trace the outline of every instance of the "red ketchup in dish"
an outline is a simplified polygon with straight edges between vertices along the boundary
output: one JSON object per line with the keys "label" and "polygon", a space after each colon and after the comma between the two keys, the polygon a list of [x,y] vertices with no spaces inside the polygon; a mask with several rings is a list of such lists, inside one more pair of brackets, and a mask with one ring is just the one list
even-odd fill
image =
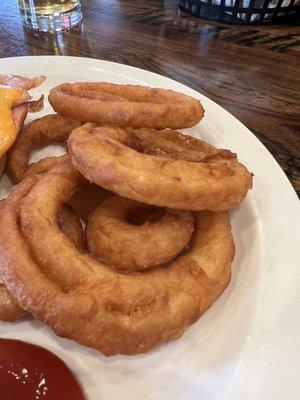
{"label": "red ketchup in dish", "polygon": [[44,348],[17,340],[4,339],[0,339],[0,398],[7,400],[84,400],[85,397],[79,384],[71,372],[63,361],[55,355]]}

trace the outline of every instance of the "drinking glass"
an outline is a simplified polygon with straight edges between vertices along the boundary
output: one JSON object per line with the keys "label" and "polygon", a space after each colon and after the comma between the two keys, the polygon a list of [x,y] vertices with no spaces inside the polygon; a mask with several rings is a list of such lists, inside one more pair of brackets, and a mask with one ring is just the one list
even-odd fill
{"label": "drinking glass", "polygon": [[66,30],[76,25],[81,22],[82,16],[80,0],[18,0],[20,12],[23,24],[27,28],[39,31],[50,32],[56,32]]}

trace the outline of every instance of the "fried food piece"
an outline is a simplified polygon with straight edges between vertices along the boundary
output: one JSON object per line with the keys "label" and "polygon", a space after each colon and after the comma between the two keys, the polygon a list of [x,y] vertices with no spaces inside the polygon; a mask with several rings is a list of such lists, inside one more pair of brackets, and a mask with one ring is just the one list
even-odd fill
{"label": "fried food piece", "polygon": [[13,322],[22,318],[27,314],[26,311],[21,308],[13,297],[6,288],[5,285],[1,284],[1,280],[0,283],[0,321],[9,322]]}
{"label": "fried food piece", "polygon": [[198,211],[203,210],[220,211],[227,210],[241,203],[247,192],[252,186],[252,176],[243,165],[238,162],[236,155],[226,150],[219,150],[197,139],[169,130],[156,131],[152,130],[138,130],[117,128],[104,126],[96,127],[93,123],[88,123],[74,130],[69,137],[67,145],[70,158],[73,166],[90,181],[122,196],[147,204],[177,209]]}
{"label": "fried food piece", "polygon": [[54,167],[59,164],[61,164],[69,160],[68,156],[66,153],[65,155],[59,156],[52,156],[44,158],[39,161],[35,163],[31,163],[25,173],[23,179],[28,176],[45,173],[49,171]]}
{"label": "fried food piece", "polygon": [[[2,283],[1,278],[0,279],[0,321],[11,322],[12,322],[21,318],[25,315],[26,315],[26,311],[25,311],[19,306],[17,302]],[[4,200],[0,200],[0,217],[3,208]],[[1,265],[0,268],[1,270]]]}
{"label": "fried food piece", "polygon": [[191,127],[197,124],[204,117],[204,109],[199,101],[191,97],[171,90],[167,90],[135,85],[122,85],[104,82],[96,83],[64,83],[52,89],[49,95],[49,101],[55,111],[59,114],[78,119],[84,122],[97,122],[103,124],[122,126],[131,126],[135,128],[140,128],[144,127],[157,129],[170,128],[177,129]]}
{"label": "fried food piece", "polygon": [[226,213],[200,212],[195,214],[195,230],[189,251],[172,262],[169,267],[157,268],[141,273],[123,274],[78,251],[72,242],[62,233],[57,224],[57,212],[60,206],[68,201],[73,191],[84,183],[80,174],[65,163],[46,174],[27,178],[11,192],[4,204],[4,211],[0,216],[0,277],[22,307],[47,324],[60,336],[67,337],[100,350],[106,355],[143,353],[182,335],[188,326],[195,322],[213,303],[225,289],[230,279],[230,266],[235,252],[230,224]]}
{"label": "fried food piece", "polygon": [[43,96],[37,101],[32,104],[29,101],[31,97],[28,93],[27,90],[34,88],[42,83],[45,78],[41,77],[32,79],[13,75],[0,75],[0,158],[3,157],[7,150],[12,146],[21,127],[29,111],[33,112],[37,111],[43,107]]}
{"label": "fried food piece", "polygon": [[14,145],[9,152],[8,157],[8,172],[14,181],[19,182],[27,175],[46,171],[53,166],[53,161],[56,158],[50,157],[39,163],[34,163],[29,165],[29,159],[32,151],[54,143],[65,143],[72,130],[80,126],[80,122],[72,118],[68,118],[55,114],[42,117],[31,122],[21,129],[21,131],[16,140]]}
{"label": "fried food piece", "polygon": [[21,99],[22,94],[22,90],[18,88],[4,87],[0,86],[0,157],[2,157],[11,146],[15,140],[18,130],[15,124],[12,111],[13,106]]}
{"label": "fried food piece", "polygon": [[114,196],[106,199],[89,217],[86,232],[88,249],[103,262],[116,267],[119,270],[132,271],[139,270],[143,271],[168,262],[175,258],[189,242],[194,229],[192,212],[186,211],[162,209],[154,207],[150,208],[146,205],[118,196]]}
{"label": "fried food piece", "polygon": [[0,85],[14,87],[18,88],[22,88],[24,90],[29,90],[37,87],[41,85],[45,80],[45,76],[39,76],[34,78],[30,78],[22,76],[9,74],[0,74]]}
{"label": "fried food piece", "polygon": [[[85,237],[83,229],[80,220],[74,213],[71,207],[67,205],[62,205],[58,213],[58,224],[60,228],[72,241],[76,247],[79,251],[83,252],[85,248]],[[12,322],[18,320],[26,315],[26,311],[21,308],[17,302],[6,288],[0,281],[0,321]],[[1,216],[1,211],[4,201],[3,199],[0,203],[0,214]],[[0,267],[1,270],[1,264]]]}

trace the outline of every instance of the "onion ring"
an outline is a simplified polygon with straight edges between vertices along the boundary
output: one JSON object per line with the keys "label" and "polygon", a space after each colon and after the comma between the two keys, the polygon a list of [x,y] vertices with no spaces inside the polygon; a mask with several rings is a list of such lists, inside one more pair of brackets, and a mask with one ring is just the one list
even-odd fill
{"label": "onion ring", "polygon": [[[11,322],[13,322],[23,317],[26,313],[26,311],[21,308],[13,297],[6,288],[4,284],[2,284],[0,279],[0,321]],[[2,211],[3,205],[5,200],[1,200],[0,203],[0,217]],[[0,268],[1,270],[1,265]]]}
{"label": "onion ring", "polygon": [[31,163],[25,173],[23,178],[33,175],[45,173],[49,172],[52,168],[59,164],[65,163],[65,162],[69,160],[67,153],[66,155],[58,156],[52,156],[44,158],[35,163]]}
{"label": "onion ring", "polygon": [[[71,131],[81,125],[78,121],[58,115],[48,115],[35,120],[26,125],[21,131],[16,140],[15,143],[8,153],[8,172],[14,181],[19,182],[28,174],[43,172],[51,168],[54,158],[49,158],[37,167],[35,163],[29,165],[29,159],[32,151],[53,143],[65,143]],[[27,171],[30,167],[31,171]]]}
{"label": "onion ring", "polygon": [[157,268],[142,273],[122,274],[78,251],[74,245],[60,230],[56,222],[57,211],[62,204],[66,203],[75,189],[83,184],[82,177],[66,163],[39,177],[29,177],[19,184],[10,194],[4,204],[4,211],[0,216],[0,277],[22,307],[47,324],[59,335],[73,339],[81,343],[98,349],[106,355],[119,354],[133,354],[146,352],[161,344],[181,336],[188,326],[195,322],[213,303],[225,289],[230,279],[230,267],[234,254],[234,245],[227,213],[195,212],[195,231],[189,251],[174,261],[166,268]]}
{"label": "onion ring", "polygon": [[[80,220],[74,213],[71,207],[67,205],[63,205],[60,209],[58,213],[58,224],[60,228],[72,241],[76,247],[79,251],[83,252],[85,248],[85,238],[82,226]],[[26,311],[19,306],[17,302],[6,288],[0,281],[0,321],[12,322],[18,320],[26,315]],[[0,203],[0,215],[1,213],[1,209],[4,203],[4,199]]]}
{"label": "onion ring", "polygon": [[201,103],[197,100],[191,97],[171,90],[167,90],[135,85],[121,85],[103,82],[97,83],[64,83],[52,89],[49,95],[49,101],[55,111],[59,114],[78,119],[84,122],[97,122],[102,124],[106,124],[120,126],[131,126],[135,128],[141,128],[143,127],[161,129],[169,127],[175,129],[191,127],[197,124],[204,117],[204,111]]}
{"label": "onion ring", "polygon": [[[127,199],[117,196],[113,196],[106,199],[89,217],[86,232],[87,242],[90,252],[99,258],[103,262],[114,266],[119,270],[146,270],[174,259],[183,249],[189,242],[194,229],[193,224],[193,217],[192,213],[187,211],[155,209],[149,210],[149,206]],[[140,218],[143,212],[148,219],[139,221],[135,220],[138,215]],[[133,223],[132,220],[139,223]]]}
{"label": "onion ring", "polygon": [[[168,130],[157,131],[153,130],[137,130],[107,127],[96,127],[93,123],[88,123],[74,130],[69,137],[67,145],[72,164],[84,176],[90,181],[108,190],[115,192],[121,196],[147,204],[177,209],[198,211],[203,210],[220,211],[227,210],[239,204],[244,198],[248,190],[252,185],[252,176],[243,165],[238,162],[236,156],[229,151],[216,149],[203,142],[177,132]],[[191,158],[193,162],[180,159],[181,152],[184,158]],[[164,154],[156,156],[151,155],[155,150]],[[156,147],[152,148],[150,144],[152,140]],[[143,151],[151,154],[144,154],[139,151]],[[160,142],[164,143],[160,149]]]}

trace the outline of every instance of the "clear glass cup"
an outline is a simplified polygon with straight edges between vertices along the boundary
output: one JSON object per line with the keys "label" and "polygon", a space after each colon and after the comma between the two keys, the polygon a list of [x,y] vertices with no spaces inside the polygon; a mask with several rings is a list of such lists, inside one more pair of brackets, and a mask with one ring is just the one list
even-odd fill
{"label": "clear glass cup", "polygon": [[57,32],[66,30],[80,23],[82,19],[81,5],[80,0],[18,0],[20,12],[23,24],[27,28],[44,32]]}

